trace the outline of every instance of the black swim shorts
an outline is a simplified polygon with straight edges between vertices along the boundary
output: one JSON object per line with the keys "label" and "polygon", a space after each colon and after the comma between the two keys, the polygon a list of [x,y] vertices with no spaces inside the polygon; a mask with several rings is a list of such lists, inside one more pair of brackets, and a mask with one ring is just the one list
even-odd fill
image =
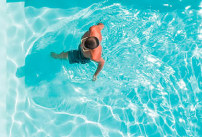
{"label": "black swim shorts", "polygon": [[78,50],[72,50],[68,52],[68,59],[70,64],[77,63],[85,64],[90,62],[90,58],[88,58],[84,57],[81,51],[80,47],[78,47]]}

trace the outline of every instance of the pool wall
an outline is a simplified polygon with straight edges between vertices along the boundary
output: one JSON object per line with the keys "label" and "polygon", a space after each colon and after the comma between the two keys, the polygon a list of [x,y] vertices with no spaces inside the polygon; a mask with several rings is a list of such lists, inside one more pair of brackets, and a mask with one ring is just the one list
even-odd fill
{"label": "pool wall", "polygon": [[0,122],[0,132],[1,136],[6,136],[6,129],[5,131],[6,123],[6,19],[5,21],[6,15],[6,2],[4,1],[0,1],[0,60],[1,58],[0,65]]}
{"label": "pool wall", "polygon": [[[18,67],[24,65],[25,58],[25,54],[23,46],[24,46],[25,34],[25,30],[24,26],[25,22],[24,9],[24,4],[25,3],[21,2],[19,3],[13,3],[7,4],[7,8],[6,33],[7,38],[6,57],[6,86],[7,90],[6,95],[6,130],[7,136],[24,136],[21,134],[19,134],[22,123],[22,121],[24,120],[20,121],[16,118],[17,114],[23,110],[24,110],[25,89],[24,88],[24,78],[18,78],[16,75],[16,71]],[[23,115],[20,116],[23,118]]]}

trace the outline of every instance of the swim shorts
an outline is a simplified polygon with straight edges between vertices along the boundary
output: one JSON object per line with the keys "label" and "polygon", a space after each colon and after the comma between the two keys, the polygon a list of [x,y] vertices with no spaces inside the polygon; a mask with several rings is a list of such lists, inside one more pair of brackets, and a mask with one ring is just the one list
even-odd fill
{"label": "swim shorts", "polygon": [[88,58],[84,57],[81,51],[80,47],[78,47],[78,50],[72,50],[68,52],[68,59],[70,64],[77,63],[85,64],[90,62],[90,58]]}

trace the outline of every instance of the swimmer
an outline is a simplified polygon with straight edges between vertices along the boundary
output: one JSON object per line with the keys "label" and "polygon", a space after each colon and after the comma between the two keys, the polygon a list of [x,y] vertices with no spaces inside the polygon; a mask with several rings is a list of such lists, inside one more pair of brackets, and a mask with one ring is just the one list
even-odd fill
{"label": "swimmer", "polygon": [[82,36],[81,42],[78,48],[78,50],[73,50],[65,52],[64,51],[59,54],[52,52],[51,51],[51,56],[55,59],[64,59],[69,60],[70,65],[71,64],[76,63],[86,64],[84,63],[89,63],[90,61],[91,60],[98,63],[97,69],[93,76],[93,81],[97,80],[97,77],[99,73],[102,69],[104,65],[105,62],[101,55],[102,51],[101,40],[102,42],[102,36],[101,31],[104,27],[103,23],[98,23],[97,25],[91,26],[87,32]]}

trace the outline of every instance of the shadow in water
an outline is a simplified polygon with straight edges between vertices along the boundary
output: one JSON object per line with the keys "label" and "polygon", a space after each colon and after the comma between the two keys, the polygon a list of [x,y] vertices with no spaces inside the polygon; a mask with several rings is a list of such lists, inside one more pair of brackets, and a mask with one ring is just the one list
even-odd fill
{"label": "shadow in water", "polygon": [[[69,50],[69,47],[72,41],[74,43],[75,40],[72,35],[69,35],[64,38],[63,34],[58,35],[53,39],[57,39],[54,42],[54,40],[50,43],[42,42],[51,34],[47,34],[42,37],[36,42],[34,44],[31,50],[30,54],[27,55],[25,59],[25,65],[18,68],[16,74],[17,77],[20,78],[24,76],[25,78],[25,86],[28,87],[32,86],[33,87],[39,86],[41,82],[48,82],[54,79],[56,76],[61,70],[63,65],[63,61],[62,61],[54,59],[50,56],[50,52],[54,52],[59,53],[63,51],[61,50]],[[64,61],[67,62],[65,59]]]}
{"label": "shadow in water", "polygon": [[33,86],[37,86],[39,85],[41,81],[47,81],[47,82],[51,80],[55,77],[55,74],[59,72],[61,68],[61,64],[62,65],[60,61],[57,62],[52,59],[51,60],[49,49],[47,48],[34,53],[28,54],[25,60],[25,66],[20,67],[17,69],[16,76],[20,78],[21,77],[25,76],[25,83],[26,87]]}

